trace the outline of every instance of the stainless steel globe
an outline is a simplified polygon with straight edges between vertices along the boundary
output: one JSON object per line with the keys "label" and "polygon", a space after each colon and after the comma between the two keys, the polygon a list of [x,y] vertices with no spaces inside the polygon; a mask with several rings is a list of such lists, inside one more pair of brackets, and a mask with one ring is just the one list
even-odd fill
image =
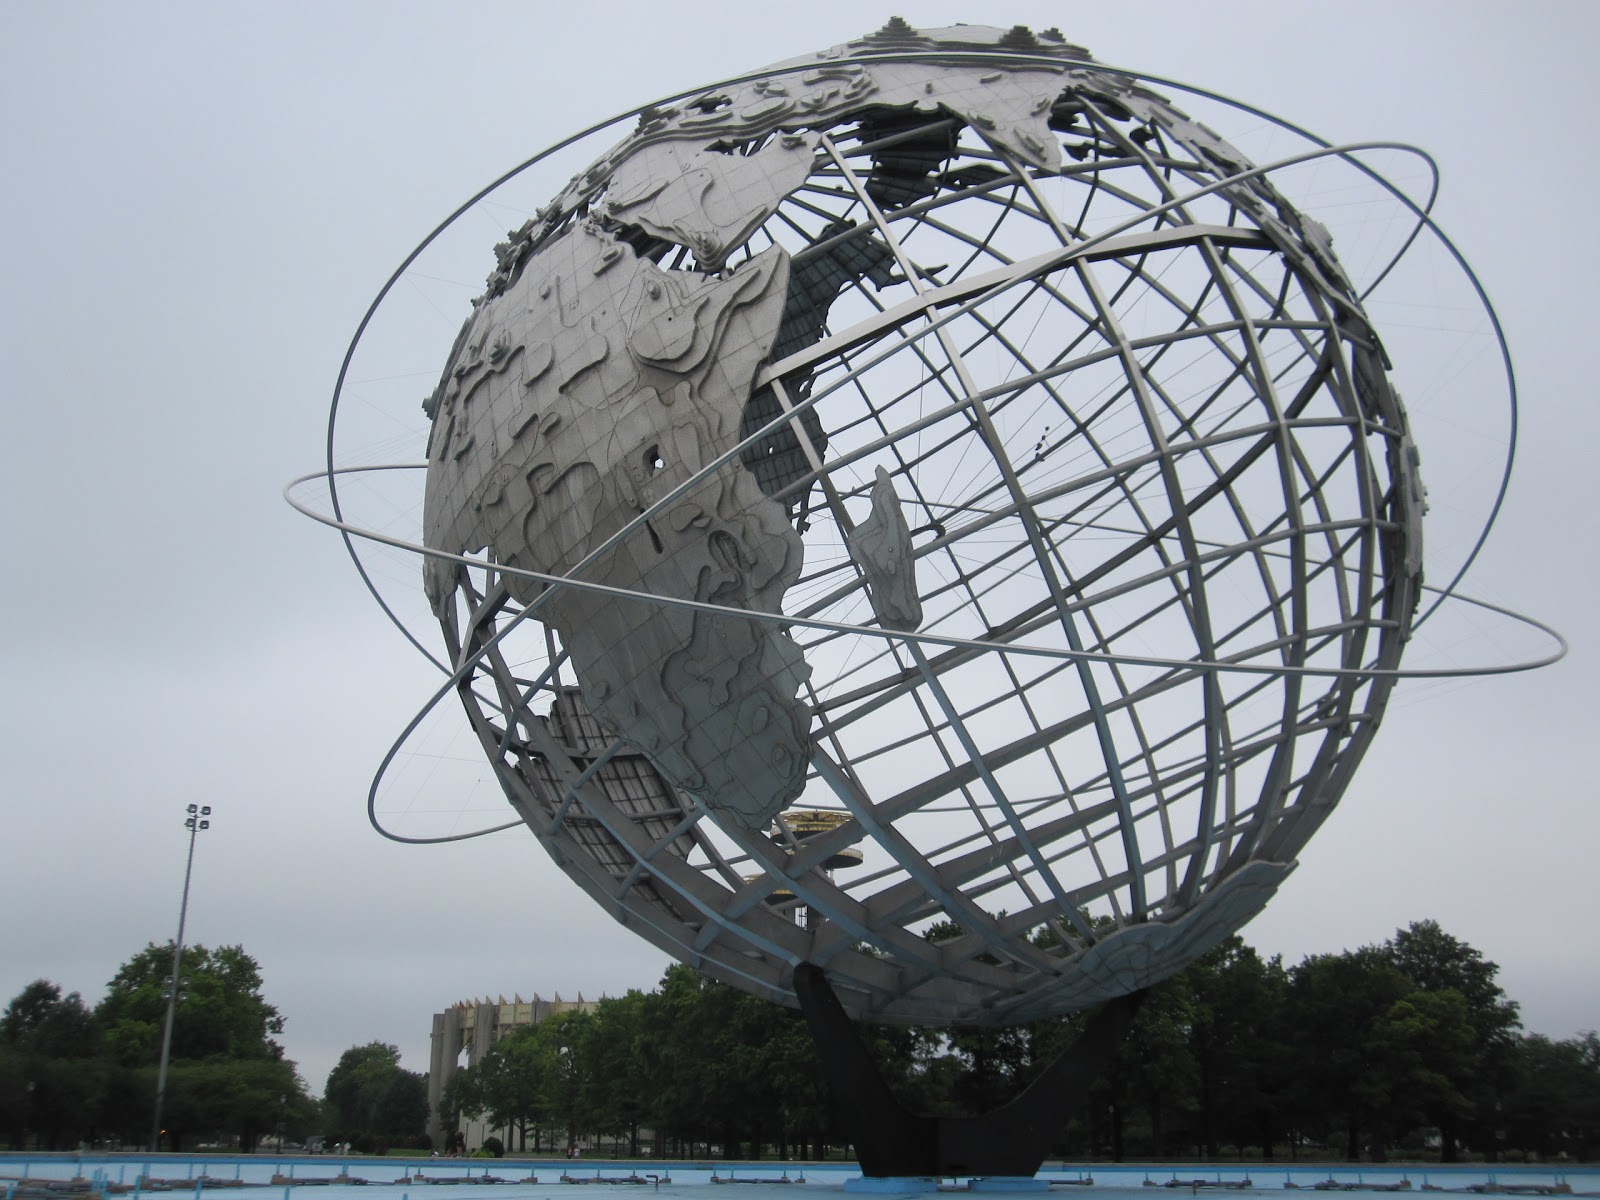
{"label": "stainless steel globe", "polygon": [[424,570],[469,717],[512,805],[564,871],[627,927],[705,973],[790,1003],[795,965],[818,964],[856,1017],[903,1022],[1005,1024],[1073,1010],[1158,982],[1239,928],[1266,902],[1338,799],[1377,729],[1420,593],[1423,493],[1404,411],[1387,378],[1384,350],[1321,225],[1295,210],[1238,151],[1127,75],[1103,69],[1056,33],[967,27],[917,31],[896,20],[875,34],[639,113],[637,126],[508,240],[431,396],[425,542],[441,553]]}

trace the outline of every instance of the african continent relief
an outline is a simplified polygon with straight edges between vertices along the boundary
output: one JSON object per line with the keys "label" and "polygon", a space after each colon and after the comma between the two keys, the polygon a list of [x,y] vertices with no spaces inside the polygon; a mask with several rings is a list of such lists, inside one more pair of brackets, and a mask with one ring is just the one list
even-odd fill
{"label": "african continent relief", "polygon": [[[1101,66],[1053,30],[913,29],[897,19],[872,36],[637,110],[635,127],[509,237],[428,401],[425,592],[445,634],[451,683],[514,811],[567,873],[620,922],[704,973],[794,1004],[796,969],[821,970],[852,1017],[929,1024],[1011,1024],[1128,995],[1163,979],[1239,928],[1265,905],[1344,790],[1376,731],[1419,607],[1424,496],[1416,452],[1382,345],[1324,227],[1294,209],[1262,168],[1125,71]],[[1298,161],[1343,155],[1317,142]]]}

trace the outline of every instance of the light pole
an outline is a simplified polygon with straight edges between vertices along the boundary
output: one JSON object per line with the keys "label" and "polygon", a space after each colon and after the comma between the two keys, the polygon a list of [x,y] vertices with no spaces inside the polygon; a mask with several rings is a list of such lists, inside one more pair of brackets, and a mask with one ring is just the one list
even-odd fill
{"label": "light pole", "polygon": [[151,1143],[151,1153],[159,1151],[162,1112],[175,1015],[175,1009],[179,993],[179,975],[183,945],[188,893],[197,833],[209,828],[211,807],[188,804],[185,826],[189,831],[189,841],[180,909],[180,917],[174,950],[172,972],[167,991],[167,1005],[162,1045],[160,1056]]}

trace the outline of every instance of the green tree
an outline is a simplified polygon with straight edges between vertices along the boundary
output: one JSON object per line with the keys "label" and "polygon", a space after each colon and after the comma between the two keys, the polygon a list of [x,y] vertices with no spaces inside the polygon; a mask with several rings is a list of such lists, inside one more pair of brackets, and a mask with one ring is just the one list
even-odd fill
{"label": "green tree", "polygon": [[[24,988],[0,1016],[0,1124],[12,1129],[15,1143],[24,1130],[47,1147],[114,1134],[135,1145],[149,1133],[171,966],[171,945],[150,945],[121,967],[93,1012],[76,993],[63,996],[57,986],[41,979]],[[190,1133],[233,1136],[248,1150],[260,1134],[294,1119],[303,1122],[313,1102],[273,1036],[283,1029],[282,1017],[262,997],[260,967],[237,945],[212,952],[197,945],[185,952],[163,1116],[169,1143],[176,1150]]]}
{"label": "green tree", "polygon": [[787,1154],[789,1145],[827,1127],[829,1114],[825,1088],[809,1033],[801,1014],[755,996],[718,985],[713,990],[725,1002],[719,1054],[724,1063],[723,1092],[717,1114],[725,1156],[739,1155],[741,1143],[748,1143],[747,1157],[761,1158],[765,1143],[776,1142],[780,1155]]}
{"label": "green tree", "polygon": [[334,1136],[374,1153],[386,1153],[391,1145],[422,1145],[427,1121],[427,1091],[424,1077],[400,1067],[398,1047],[376,1041],[346,1050],[330,1073],[323,1093]]}
{"label": "green tree", "polygon": [[188,1131],[224,1131],[238,1139],[239,1149],[250,1154],[264,1135],[287,1129],[290,1124],[304,1125],[310,1103],[292,1062],[281,1059],[232,1059],[219,1056],[203,1061],[176,1061],[169,1072],[163,1117],[175,1148]]}
{"label": "green tree", "polygon": [[547,1065],[543,1078],[546,1102],[551,1120],[565,1128],[568,1146],[575,1144],[580,1134],[590,1132],[592,1081],[593,1064],[584,1055],[594,1017],[586,1012],[573,1010],[550,1015],[534,1027],[534,1040],[539,1045],[539,1059]]}
{"label": "green tree", "polygon": [[653,1068],[657,1067],[643,1029],[647,999],[643,993],[634,988],[619,998],[601,1000],[588,1029],[583,1053],[591,1063],[589,1109],[591,1123],[597,1133],[627,1139],[629,1156],[640,1156],[640,1132],[649,1115]]}
{"label": "green tree", "polygon": [[[234,1059],[281,1059],[283,1049],[273,1038],[283,1031],[283,1018],[263,997],[259,964],[239,946],[223,946],[213,952],[198,944],[183,951],[171,1055],[175,1059],[199,1060],[217,1056]],[[95,1012],[112,1055],[126,1065],[151,1065],[159,1058],[171,971],[173,946],[169,941],[165,946],[149,945],[120,968]]]}
{"label": "green tree", "polygon": [[99,1049],[98,1027],[93,1015],[76,992],[63,996],[58,986],[42,978],[26,986],[0,1015],[0,1113],[0,1121],[12,1131],[12,1144],[25,1144],[30,1138],[49,1149],[91,1136],[102,1119],[108,1092],[108,1070],[94,1059]]}
{"label": "green tree", "polygon": [[1506,1091],[1500,1116],[1509,1145],[1548,1160],[1592,1161],[1600,1149],[1600,1037],[1592,1030],[1558,1042],[1542,1035],[1528,1035],[1518,1040],[1512,1086]]}
{"label": "green tree", "polygon": [[[1140,1151],[1157,1155],[1168,1155],[1194,1109],[1198,1070],[1190,1044],[1190,1028],[1194,1020],[1192,996],[1187,978],[1180,973],[1149,989],[1126,1038],[1101,1081],[1091,1089],[1092,1100],[1106,1106],[1111,1157],[1122,1160],[1132,1133]],[[1130,1118],[1143,1117],[1136,1128]]]}
{"label": "green tree", "polygon": [[646,1038],[654,1050],[650,1073],[653,1083],[651,1120],[665,1149],[667,1143],[676,1143],[671,1153],[694,1155],[696,1140],[707,1140],[713,1114],[714,1064],[721,1032],[711,1008],[719,998],[713,983],[681,963],[669,966],[642,1014]]}
{"label": "green tree", "polygon": [[1286,1025],[1290,1032],[1289,1051],[1301,1065],[1288,1096],[1301,1131],[1327,1139],[1343,1133],[1347,1159],[1358,1161],[1364,1144],[1370,1144],[1378,1158],[1395,1135],[1390,1117],[1397,1076],[1385,1054],[1384,1039],[1373,1035],[1395,1004],[1415,991],[1410,979],[1394,966],[1386,949],[1368,947],[1352,952],[1308,957],[1291,970],[1286,1001]]}
{"label": "green tree", "polygon": [[1241,1146],[1254,1142],[1261,1145],[1264,1158],[1272,1157],[1274,1144],[1281,1132],[1278,1095],[1287,1074],[1282,1051],[1284,1008],[1289,978],[1278,957],[1267,961],[1235,935],[1185,969],[1191,997],[1190,1045],[1195,1065],[1196,1136],[1207,1157],[1218,1157],[1223,1140]]}
{"label": "green tree", "polygon": [[[229,1134],[249,1145],[274,1122],[265,1114],[303,1103],[304,1087],[274,1036],[283,1032],[283,1017],[263,996],[260,965],[239,946],[223,946],[214,951],[197,944],[184,949],[178,985],[169,1074],[162,1115],[167,1143],[176,1151],[191,1134]],[[95,1012],[110,1063],[134,1074],[113,1082],[115,1127],[128,1140],[138,1140],[150,1117],[171,979],[172,943],[162,946],[152,943],[119,968]],[[228,1066],[241,1063],[263,1064],[256,1071]]]}
{"label": "green tree", "polygon": [[[1021,1089],[1033,1066],[1031,1036],[1025,1026],[997,1027],[964,1026],[941,1029],[924,1048],[923,1079],[919,1097],[933,1115],[967,1116],[987,1112],[1005,1103]],[[932,924],[922,936],[935,944],[953,942],[966,933],[956,921],[946,919]],[[992,964],[998,963],[992,954],[980,953],[976,960]]]}
{"label": "green tree", "polygon": [[[788,1158],[795,1143],[820,1140],[832,1123],[831,1100],[821,1062],[804,1017],[800,1013],[749,996],[745,1003],[760,1007],[764,1015],[760,1029],[758,1069],[763,1089],[761,1111],[770,1114],[771,1130],[776,1136],[780,1157]],[[893,1027],[879,1027],[871,1031],[875,1057],[880,1064],[893,1063],[905,1041],[906,1029]]]}
{"label": "green tree", "polygon": [[21,1057],[8,1045],[0,1040],[0,1130],[6,1133],[6,1143],[13,1148],[25,1147],[28,1143],[29,1095],[27,1070]]}
{"label": "green tree", "polygon": [[36,1055],[48,1059],[69,1059],[93,1057],[99,1050],[98,1028],[92,1013],[76,992],[63,996],[58,985],[41,978],[29,984],[13,999],[0,1017],[0,1042],[23,1054]]}
{"label": "green tree", "polygon": [[1520,1025],[1518,1006],[1507,998],[1496,981],[1499,968],[1471,946],[1444,932],[1437,922],[1424,919],[1396,932],[1388,947],[1391,961],[1420,991],[1435,996],[1453,992],[1461,1001],[1460,1015],[1467,1031],[1465,1044],[1457,1046],[1435,1064],[1448,1071],[1448,1079],[1435,1081],[1427,1089],[1427,1116],[1440,1131],[1442,1160],[1455,1162],[1461,1142],[1469,1140],[1492,1155],[1496,1147],[1495,1106],[1497,1098],[1513,1084],[1516,1035]]}
{"label": "green tree", "polygon": [[488,1120],[490,1124],[516,1133],[519,1150],[526,1150],[529,1131],[534,1133],[534,1151],[541,1150],[541,1125],[549,1116],[548,1085],[556,1064],[547,1043],[537,1036],[537,1026],[526,1026],[510,1030],[474,1065],[455,1073],[447,1086],[447,1099],[462,1116]]}

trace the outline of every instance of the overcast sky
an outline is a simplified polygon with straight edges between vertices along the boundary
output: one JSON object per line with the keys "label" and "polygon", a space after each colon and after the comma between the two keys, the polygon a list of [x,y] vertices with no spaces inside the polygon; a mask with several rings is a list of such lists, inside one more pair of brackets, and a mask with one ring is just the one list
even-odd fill
{"label": "overcast sky", "polygon": [[[291,511],[279,494],[290,477],[320,468],[328,400],[346,344],[372,295],[418,239],[481,184],[571,130],[665,94],[868,33],[897,11],[913,24],[1057,25],[1104,61],[1209,86],[1285,115],[1337,142],[1394,138],[1428,147],[1445,172],[1440,216],[1498,303],[1519,369],[1523,402],[1518,472],[1499,527],[1466,590],[1548,620],[1574,641],[1567,661],[1533,675],[1402,686],[1357,780],[1246,940],[1289,961],[1379,941],[1411,921],[1430,917],[1495,961],[1528,1029],[1560,1037],[1600,1025],[1600,941],[1593,929],[1600,823],[1587,761],[1600,734],[1593,648],[1596,240],[1594,236],[1597,7],[1567,3],[1339,3],[1120,4],[956,3],[653,4],[73,3],[10,0],[0,50],[0,350],[8,431],[0,443],[0,622],[4,686],[0,715],[0,1003],[41,975],[95,1002],[122,960],[175,932],[184,860],[184,805],[215,806],[196,852],[188,939],[242,945],[262,963],[266,994],[287,1019],[283,1042],[316,1092],[344,1048],[375,1039],[399,1044],[409,1067],[426,1071],[429,1014],[470,996],[596,995],[655,985],[667,960],[602,915],[523,833],[428,849],[392,845],[368,829],[363,804],[372,769],[435,678],[373,606],[333,534]],[[496,213],[469,276],[417,297],[435,312],[445,341],[395,353],[410,420],[491,258]],[[1503,623],[1482,622],[1424,650],[1439,661],[1492,664],[1541,646]],[[457,761],[427,801],[466,824],[493,804],[487,769]],[[1454,422],[1452,388],[1407,385],[1439,427]],[[1447,450],[1422,441],[1423,468],[1450,482]],[[1456,445],[1485,437],[1494,417],[1465,413]],[[1403,324],[1449,328],[1471,314],[1411,312]],[[1458,499],[1434,483],[1435,516],[1443,530]]]}

